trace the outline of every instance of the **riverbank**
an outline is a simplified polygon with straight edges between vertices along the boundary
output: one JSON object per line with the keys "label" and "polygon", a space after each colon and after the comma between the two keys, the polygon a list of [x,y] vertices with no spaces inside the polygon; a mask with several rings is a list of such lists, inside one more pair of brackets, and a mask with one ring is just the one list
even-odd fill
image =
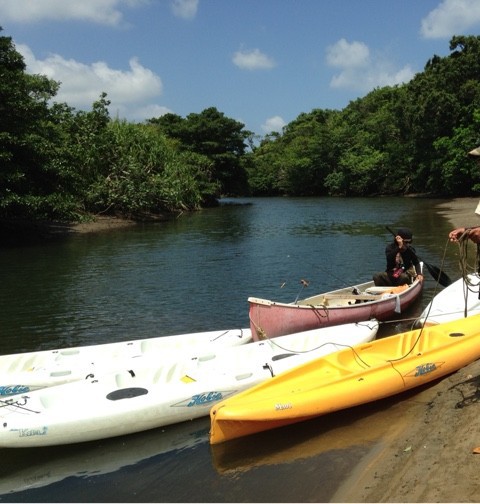
{"label": "riverbank", "polygon": [[[478,421],[480,410],[480,361],[476,361],[443,380],[408,399],[408,414],[393,425],[389,434],[356,469],[345,482],[335,496],[332,502],[479,502],[480,482],[478,478],[480,467],[480,432]],[[452,228],[479,225],[480,219],[474,213],[479,199],[473,198],[459,198],[438,206],[438,212],[450,221]]]}
{"label": "riverbank", "polygon": [[[474,211],[478,202],[478,198],[456,198],[447,203],[442,203],[437,206],[439,214],[445,217],[452,223],[452,227],[469,226],[480,225],[480,217],[475,215]],[[106,216],[96,216],[92,221],[83,223],[73,224],[66,227],[70,232],[81,233],[97,232],[118,229],[125,227],[130,227],[139,223],[136,221],[132,220]],[[172,217],[160,215],[150,220],[160,221],[165,221]]]}
{"label": "riverbank", "polygon": [[113,217],[98,216],[100,217],[95,217],[95,219],[89,222],[79,223],[68,226],[70,232],[77,233],[86,233],[99,232],[119,229],[133,226],[137,224],[137,222],[133,220]]}

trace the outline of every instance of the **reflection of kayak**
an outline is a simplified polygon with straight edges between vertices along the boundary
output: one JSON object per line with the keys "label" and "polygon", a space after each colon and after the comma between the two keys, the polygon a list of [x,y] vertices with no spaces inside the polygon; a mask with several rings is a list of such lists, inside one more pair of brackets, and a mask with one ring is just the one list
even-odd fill
{"label": "reflection of kayak", "polygon": [[468,316],[480,314],[480,306],[479,291],[480,279],[478,275],[474,274],[469,274],[466,283],[462,277],[439,292],[426,307],[415,324],[420,327],[424,322],[427,325],[432,325],[466,317]]}
{"label": "reflection of kayak", "polygon": [[203,418],[169,426],[164,428],[135,434],[121,438],[105,440],[97,444],[83,444],[79,445],[17,450],[3,450],[2,457],[9,460],[8,469],[8,476],[3,476],[4,468],[0,472],[0,495],[43,487],[70,477],[84,478],[114,472],[124,467],[133,465],[150,458],[169,452],[176,452],[193,447],[201,443],[208,443],[208,432],[210,424],[208,418]]}
{"label": "reflection of kayak", "polygon": [[296,366],[349,345],[372,340],[378,331],[378,321],[368,322],[320,329],[230,348],[201,351],[194,358],[181,358],[155,366],[152,361],[134,360],[124,370],[90,379],[68,383],[6,398],[0,402],[0,447],[27,447],[74,443],[128,434],[208,415],[213,404]]}
{"label": "reflection of kayak", "polygon": [[410,285],[403,285],[396,287],[376,287],[372,281],[345,288],[319,294],[291,303],[285,303],[252,297],[248,298],[249,306],[250,327],[254,340],[258,340],[264,337],[270,338],[315,328],[364,321],[371,319],[386,320],[402,312],[412,304],[422,291],[423,282],[416,280]]}
{"label": "reflection of kayak", "polygon": [[480,315],[406,332],[340,351],[309,362],[219,403],[211,411],[210,443],[214,444],[294,423],[391,396],[420,386],[447,375],[480,358]]}
{"label": "reflection of kayak", "polygon": [[250,329],[230,329],[159,337],[95,345],[63,348],[51,350],[13,354],[0,356],[0,396],[9,396],[67,382],[92,378],[99,374],[109,373],[117,369],[135,365],[133,359],[144,358],[154,359],[157,364],[167,359],[171,360],[175,355],[196,352],[200,349],[235,346],[247,343],[252,340]]}
{"label": "reflection of kayak", "polygon": [[306,422],[298,429],[293,425],[284,429],[265,432],[260,436],[245,437],[210,446],[214,466],[217,472],[221,474],[244,472],[260,466],[287,464],[323,455],[331,451],[348,450],[348,454],[355,450],[370,450],[377,441],[387,439],[399,418],[409,419],[418,403],[413,402],[402,396],[404,400],[395,402],[388,399],[366,405],[359,410],[352,409],[347,412],[342,411]]}

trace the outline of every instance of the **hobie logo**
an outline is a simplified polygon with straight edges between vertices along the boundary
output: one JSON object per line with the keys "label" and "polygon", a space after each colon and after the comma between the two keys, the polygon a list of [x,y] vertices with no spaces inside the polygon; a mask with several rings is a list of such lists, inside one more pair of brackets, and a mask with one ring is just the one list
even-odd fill
{"label": "hobie logo", "polygon": [[428,363],[416,367],[416,371],[415,375],[416,377],[421,376],[427,374],[436,370],[437,368],[435,363]]}
{"label": "hobie logo", "polygon": [[30,389],[28,386],[20,385],[12,385],[8,386],[0,386],[0,396],[6,396],[20,394],[26,393],[30,391]]}
{"label": "hobie logo", "polygon": [[221,392],[210,392],[208,393],[204,393],[192,396],[192,400],[186,405],[189,407],[200,406],[212,402],[221,400],[223,397]]}
{"label": "hobie logo", "polygon": [[419,365],[415,367],[415,368],[404,375],[405,378],[422,378],[422,377],[438,370],[446,363],[439,360],[439,362],[432,362]]}

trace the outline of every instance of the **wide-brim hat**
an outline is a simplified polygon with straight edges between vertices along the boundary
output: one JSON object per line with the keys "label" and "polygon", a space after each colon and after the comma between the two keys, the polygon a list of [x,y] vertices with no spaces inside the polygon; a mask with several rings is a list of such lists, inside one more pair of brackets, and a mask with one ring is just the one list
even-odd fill
{"label": "wide-brim hat", "polygon": [[468,153],[469,156],[474,157],[480,157],[480,146],[474,149],[469,152]]}

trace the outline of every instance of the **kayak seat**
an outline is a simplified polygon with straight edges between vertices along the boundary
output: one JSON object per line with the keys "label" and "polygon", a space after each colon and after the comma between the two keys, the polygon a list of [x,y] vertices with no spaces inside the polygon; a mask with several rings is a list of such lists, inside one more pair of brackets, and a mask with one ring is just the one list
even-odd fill
{"label": "kayak seat", "polygon": [[[158,368],[155,374],[153,375],[152,380],[153,383],[168,383],[179,378],[179,373],[178,364],[174,363],[173,365],[166,364]],[[180,369],[181,373],[181,377],[185,375],[184,369]]]}
{"label": "kayak seat", "polygon": [[116,383],[119,388],[124,387],[130,385],[134,382],[134,377],[130,372],[126,371],[119,373],[115,376],[115,381]]}
{"label": "kayak seat", "polygon": [[23,359],[16,359],[8,366],[6,370],[10,373],[15,372],[27,371],[31,371],[35,370],[40,367],[40,363],[37,362],[35,367],[33,364],[35,363],[35,357],[30,357],[26,359],[22,358]]}
{"label": "kayak seat", "polygon": [[[353,370],[357,369],[358,370],[367,369],[378,362],[375,356],[369,353],[368,358],[364,358],[362,349],[369,349],[370,347],[369,343],[364,343],[356,352],[352,351],[341,351],[335,354],[331,354],[332,358],[327,358],[329,365],[335,368],[340,375],[346,375],[351,374]],[[385,359],[382,355],[381,362],[385,362]]]}

